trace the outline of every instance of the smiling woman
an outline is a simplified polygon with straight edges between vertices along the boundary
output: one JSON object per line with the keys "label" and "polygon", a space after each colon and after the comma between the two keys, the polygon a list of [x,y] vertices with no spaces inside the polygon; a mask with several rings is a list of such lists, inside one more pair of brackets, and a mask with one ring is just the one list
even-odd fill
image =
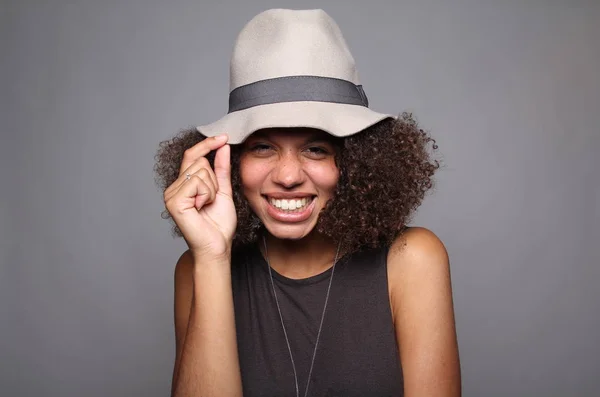
{"label": "smiling woman", "polygon": [[437,162],[431,159],[430,144],[435,151],[435,143],[407,113],[397,118],[371,111],[357,76],[354,61],[335,22],[322,11],[269,10],[257,16],[240,32],[232,58],[230,112],[217,122],[186,131],[160,144],[155,171],[162,188],[168,217],[173,218],[175,233],[185,238],[189,248],[180,258],[175,268],[175,320],[176,348],[172,395],[239,396],[269,395],[418,396],[423,395],[460,396],[460,377],[447,252],[437,237],[429,230],[406,225],[431,185]]}

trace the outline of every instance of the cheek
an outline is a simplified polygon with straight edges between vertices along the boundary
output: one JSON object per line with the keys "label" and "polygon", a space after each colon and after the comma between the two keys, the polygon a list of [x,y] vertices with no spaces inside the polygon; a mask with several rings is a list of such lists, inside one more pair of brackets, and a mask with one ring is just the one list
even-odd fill
{"label": "cheek", "polygon": [[265,176],[268,172],[263,164],[255,162],[254,161],[242,158],[240,161],[240,174],[241,184],[243,189],[246,194],[250,192],[260,190],[265,178]]}
{"label": "cheek", "polygon": [[311,167],[310,171],[311,178],[313,181],[320,189],[328,191],[332,194],[336,187],[338,182],[340,173],[333,160],[330,164],[321,164]]}

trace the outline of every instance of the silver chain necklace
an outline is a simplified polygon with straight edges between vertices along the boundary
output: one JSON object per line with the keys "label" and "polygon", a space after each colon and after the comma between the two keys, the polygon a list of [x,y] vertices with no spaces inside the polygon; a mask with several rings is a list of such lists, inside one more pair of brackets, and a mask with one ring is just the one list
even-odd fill
{"label": "silver chain necklace", "polygon": [[[273,292],[276,304],[282,327],[291,360],[295,383],[296,396],[300,397],[297,374],[289,340],[283,319],[274,284],[272,272],[269,260],[267,246],[265,238],[263,234],[263,243],[265,252],[265,256],[268,267],[271,285]],[[336,264],[337,262],[341,244],[341,241],[337,249],[333,264],[322,313],[314,348],[304,395],[306,397],[308,393],[311,377],[319,340],[323,324],[331,287]]]}

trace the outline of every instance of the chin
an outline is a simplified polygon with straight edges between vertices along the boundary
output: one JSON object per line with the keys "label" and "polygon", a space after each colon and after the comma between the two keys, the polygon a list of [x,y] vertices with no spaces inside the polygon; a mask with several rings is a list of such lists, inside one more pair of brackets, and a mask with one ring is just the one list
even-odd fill
{"label": "chin", "polygon": [[308,225],[284,225],[278,224],[278,225],[267,222],[268,223],[263,223],[266,229],[273,237],[284,240],[301,240],[312,232],[315,226],[314,224]]}

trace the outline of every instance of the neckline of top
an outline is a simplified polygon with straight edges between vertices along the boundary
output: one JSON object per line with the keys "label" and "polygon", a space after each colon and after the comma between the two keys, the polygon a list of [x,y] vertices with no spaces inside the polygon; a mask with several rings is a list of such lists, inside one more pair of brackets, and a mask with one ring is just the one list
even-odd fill
{"label": "neckline of top", "polygon": [[[295,286],[308,285],[316,284],[317,283],[328,280],[333,268],[333,264],[325,270],[315,275],[310,276],[306,278],[294,279],[296,278],[290,278],[281,274],[271,267],[271,271],[274,279],[282,283]],[[252,255],[256,261],[256,264],[267,274],[269,273],[268,268],[268,262],[264,257],[257,244],[253,244],[252,249]],[[336,273],[347,260],[347,255],[338,258],[336,266]]]}

